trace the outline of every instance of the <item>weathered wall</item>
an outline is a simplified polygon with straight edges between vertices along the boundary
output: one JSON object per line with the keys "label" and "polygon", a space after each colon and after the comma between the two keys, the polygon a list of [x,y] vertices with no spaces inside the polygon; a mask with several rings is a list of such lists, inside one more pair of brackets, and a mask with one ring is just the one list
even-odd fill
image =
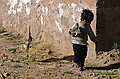
{"label": "weathered wall", "polygon": [[96,26],[97,30],[98,44],[98,51],[109,51],[111,50],[114,43],[116,43],[120,45],[120,19],[119,21],[120,17],[120,0],[98,0],[97,7],[97,26],[96,24],[97,28]]}
{"label": "weathered wall", "polygon": [[[72,53],[72,48],[70,39],[70,35],[68,33],[68,28],[76,21],[80,20],[80,17],[82,8],[87,8],[91,9],[94,14],[96,15],[96,4],[96,0],[1,0],[0,6],[1,4],[0,11],[0,27],[3,27],[10,31],[18,32],[19,33],[27,37],[28,35],[28,26],[31,26],[31,30],[32,36],[34,39],[34,41],[42,41],[55,45],[55,46],[58,50],[59,51],[65,53]],[[90,41],[89,48],[88,54],[89,53],[90,53],[90,57],[89,58],[93,59],[95,58],[94,54],[95,54],[94,48],[94,44]],[[95,21],[91,22],[95,32],[96,22],[95,20],[94,20]],[[95,19],[96,19],[96,17],[95,15]]]}

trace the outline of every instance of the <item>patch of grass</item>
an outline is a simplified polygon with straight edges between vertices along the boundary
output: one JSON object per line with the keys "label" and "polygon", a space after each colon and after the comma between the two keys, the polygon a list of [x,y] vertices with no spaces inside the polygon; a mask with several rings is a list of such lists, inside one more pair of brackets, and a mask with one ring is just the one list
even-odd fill
{"label": "patch of grass", "polygon": [[66,71],[63,73],[70,74],[74,74],[72,70],[68,71]]}
{"label": "patch of grass", "polygon": [[19,68],[24,67],[18,64],[16,64],[12,66],[15,68]]}
{"label": "patch of grass", "polygon": [[43,63],[38,61],[33,62],[38,65],[43,65]]}
{"label": "patch of grass", "polygon": [[6,32],[5,28],[1,28],[0,31],[0,33],[2,33]]}
{"label": "patch of grass", "polygon": [[11,33],[9,33],[6,38],[6,40],[15,40],[15,36]]}
{"label": "patch of grass", "polygon": [[3,38],[3,36],[0,36],[0,38]]}
{"label": "patch of grass", "polygon": [[37,64],[41,63],[34,58],[30,58],[32,57],[26,58],[26,56],[22,62],[23,64],[27,64],[27,65],[35,63],[36,64]]}
{"label": "patch of grass", "polygon": [[[24,37],[19,34],[14,34],[11,32],[6,34],[4,36],[0,36],[0,38],[6,38],[4,39],[9,40],[18,44],[25,44],[21,39]],[[5,28],[0,28],[0,33],[2,33],[7,32]]]}
{"label": "patch of grass", "polygon": [[20,45],[23,44],[25,44],[25,40],[24,43],[21,39],[24,37],[19,34],[15,35],[14,34],[10,32],[10,33],[3,37],[7,40],[9,40]]}
{"label": "patch of grass", "polygon": [[17,52],[18,48],[17,46],[16,48],[11,48],[7,50],[12,53],[13,53]]}
{"label": "patch of grass", "polygon": [[37,57],[37,53],[36,52],[32,52],[30,55],[30,58],[34,60],[34,62]]}
{"label": "patch of grass", "polygon": [[20,45],[25,44],[25,42],[20,41],[16,41],[16,43]]}
{"label": "patch of grass", "polygon": [[28,77],[25,79],[36,79],[33,77]]}
{"label": "patch of grass", "polygon": [[94,70],[94,73],[98,73],[100,75],[108,75],[112,77],[112,79],[120,79],[120,75],[119,77],[120,74],[118,72],[114,72],[110,71],[112,72],[104,71],[97,71],[95,72]]}
{"label": "patch of grass", "polygon": [[116,74],[118,75],[114,75],[113,74],[112,79],[120,79],[120,74]]}
{"label": "patch of grass", "polygon": [[31,63],[27,61],[23,61],[23,64],[25,64],[29,65]]}
{"label": "patch of grass", "polygon": [[120,49],[120,44],[116,43],[114,43],[112,47],[112,48],[116,50],[117,53],[117,49]]}
{"label": "patch of grass", "polygon": [[102,75],[115,75],[118,74],[114,72],[110,72],[100,71],[102,72],[98,71],[100,72],[96,72]]}

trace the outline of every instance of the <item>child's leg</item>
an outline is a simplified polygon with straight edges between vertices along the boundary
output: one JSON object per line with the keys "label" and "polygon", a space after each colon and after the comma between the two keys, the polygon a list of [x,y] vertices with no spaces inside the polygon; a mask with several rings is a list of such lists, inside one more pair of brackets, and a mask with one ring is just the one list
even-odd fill
{"label": "child's leg", "polygon": [[84,66],[85,59],[87,55],[87,45],[80,45],[80,46],[79,59],[79,66],[82,67]]}
{"label": "child's leg", "polygon": [[87,45],[83,45],[73,44],[74,58],[74,63],[76,63],[80,66],[78,67],[83,67],[84,65],[85,59],[87,55]]}
{"label": "child's leg", "polygon": [[79,54],[80,50],[79,52],[80,48],[78,44],[73,44],[74,57],[74,63],[80,64],[79,63]]}

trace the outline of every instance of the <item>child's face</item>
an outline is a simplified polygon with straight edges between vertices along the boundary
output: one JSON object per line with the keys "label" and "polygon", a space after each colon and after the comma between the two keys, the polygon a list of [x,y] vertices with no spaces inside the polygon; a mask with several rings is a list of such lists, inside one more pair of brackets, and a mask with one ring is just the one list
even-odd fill
{"label": "child's face", "polygon": [[82,24],[85,26],[90,26],[91,22],[88,21],[84,19],[81,19]]}

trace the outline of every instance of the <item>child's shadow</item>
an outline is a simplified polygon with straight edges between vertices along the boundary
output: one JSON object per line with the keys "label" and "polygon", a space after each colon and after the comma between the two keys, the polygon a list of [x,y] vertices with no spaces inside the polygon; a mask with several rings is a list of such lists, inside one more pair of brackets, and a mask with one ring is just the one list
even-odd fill
{"label": "child's shadow", "polygon": [[91,70],[89,69],[95,70],[93,69],[98,70],[107,70],[116,69],[120,68],[120,62],[117,63],[108,65],[109,66],[97,67],[86,67],[86,70]]}

